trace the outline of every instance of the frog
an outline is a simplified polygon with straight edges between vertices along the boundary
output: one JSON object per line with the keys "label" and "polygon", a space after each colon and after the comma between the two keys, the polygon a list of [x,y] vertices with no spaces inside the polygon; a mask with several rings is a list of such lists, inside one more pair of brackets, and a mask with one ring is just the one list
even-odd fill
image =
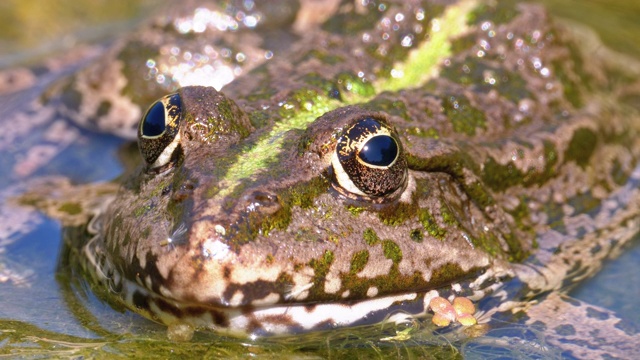
{"label": "frog", "polygon": [[[168,326],[170,338],[190,337],[194,328],[245,336],[318,331],[436,312],[432,300],[472,299],[478,305],[477,322],[487,324],[499,313],[535,314],[559,338],[578,335],[584,346],[569,344],[575,357],[592,356],[584,349],[597,339],[603,353],[630,355],[638,335],[618,330],[610,340],[595,328],[554,322],[571,301],[562,296],[574,284],[599,270],[603,261],[629,243],[638,230],[638,122],[636,110],[615,100],[619,78],[612,77],[604,60],[590,57],[589,62],[537,4],[507,5],[462,1],[449,4],[390,2],[341,3],[327,20],[310,26],[279,59],[262,64],[218,90],[209,86],[185,86],[152,103],[137,127],[138,141],[144,164],[124,182],[118,193],[98,210],[88,226],[92,238],[79,248],[78,261],[92,281],[102,285],[120,304]],[[617,321],[605,312],[611,329]]]}

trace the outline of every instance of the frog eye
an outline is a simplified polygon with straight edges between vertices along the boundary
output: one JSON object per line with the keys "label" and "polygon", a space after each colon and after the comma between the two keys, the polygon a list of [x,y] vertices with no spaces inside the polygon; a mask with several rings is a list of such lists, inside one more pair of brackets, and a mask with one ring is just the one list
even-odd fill
{"label": "frog eye", "polygon": [[345,190],[349,193],[362,196],[379,197],[391,194],[405,185],[407,176],[407,166],[402,147],[395,131],[383,121],[370,117],[365,117],[357,121],[345,130],[337,142],[335,154],[332,160],[332,164],[339,191]]}
{"label": "frog eye", "polygon": [[168,95],[164,97],[152,104],[143,117],[138,128],[138,142],[141,154],[150,169],[157,169],[166,165],[174,158],[174,154],[179,144],[180,139],[179,132],[179,122],[181,118],[181,104],[180,97],[177,93]]}

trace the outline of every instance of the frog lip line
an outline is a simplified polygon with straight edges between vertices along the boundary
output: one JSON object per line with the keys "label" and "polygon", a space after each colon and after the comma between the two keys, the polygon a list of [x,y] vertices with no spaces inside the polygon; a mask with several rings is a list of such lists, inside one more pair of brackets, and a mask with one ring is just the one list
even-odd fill
{"label": "frog lip line", "polygon": [[[155,315],[160,317],[163,323],[170,324],[184,321],[183,317],[187,318],[192,317],[190,322],[198,327],[207,328],[218,331],[227,331],[231,333],[255,336],[284,334],[291,333],[293,328],[302,332],[353,325],[364,318],[371,317],[377,312],[384,312],[386,316],[388,309],[393,305],[418,299],[418,293],[410,293],[361,301],[350,305],[345,303],[336,303],[305,305],[286,305],[255,309],[248,313],[242,309],[234,308],[210,308],[203,306],[179,304],[162,299],[142,288],[138,284],[126,281],[124,288],[125,293],[132,297],[126,300],[133,302],[133,297],[149,296],[146,300],[146,308]],[[424,300],[428,299],[438,296],[438,292],[432,291]],[[261,324],[261,328],[253,329],[256,322]],[[180,313],[193,314],[184,316]],[[176,314],[180,314],[180,318],[176,318]],[[326,317],[331,313],[331,318]],[[217,319],[217,323],[211,319]]]}

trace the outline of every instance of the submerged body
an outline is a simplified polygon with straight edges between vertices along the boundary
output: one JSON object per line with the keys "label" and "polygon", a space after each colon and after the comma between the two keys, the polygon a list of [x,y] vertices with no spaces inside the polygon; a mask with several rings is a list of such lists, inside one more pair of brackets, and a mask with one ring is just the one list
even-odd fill
{"label": "submerged body", "polygon": [[397,2],[378,6],[347,3],[336,7],[325,21],[305,23],[293,18],[281,25],[293,37],[291,46],[218,91],[210,87],[184,87],[151,106],[138,129],[139,145],[146,164],[124,184],[115,198],[90,224],[95,236],[83,247],[84,265],[93,278],[105,284],[124,305],[174,329],[188,327],[244,334],[279,334],[377,322],[400,312],[425,314],[434,296],[500,299],[480,312],[506,311],[546,293],[561,291],[596,271],[602,262],[638,233],[640,125],[636,111],[619,102],[618,95],[627,84],[596,57],[588,61],[537,5],[489,5],[465,1],[447,4]]}

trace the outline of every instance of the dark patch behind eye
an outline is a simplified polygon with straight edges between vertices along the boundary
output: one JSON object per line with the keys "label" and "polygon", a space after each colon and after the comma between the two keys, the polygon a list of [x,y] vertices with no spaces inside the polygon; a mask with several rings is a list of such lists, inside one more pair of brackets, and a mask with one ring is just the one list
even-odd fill
{"label": "dark patch behind eye", "polygon": [[165,112],[163,103],[161,101],[157,101],[149,110],[145,116],[142,126],[142,135],[150,137],[157,136],[161,135],[165,130]]}
{"label": "dark patch behind eye", "polygon": [[387,166],[391,165],[398,155],[398,147],[395,141],[390,136],[384,135],[380,135],[372,138],[367,141],[358,154],[359,157],[365,162],[371,165],[380,166]]}

